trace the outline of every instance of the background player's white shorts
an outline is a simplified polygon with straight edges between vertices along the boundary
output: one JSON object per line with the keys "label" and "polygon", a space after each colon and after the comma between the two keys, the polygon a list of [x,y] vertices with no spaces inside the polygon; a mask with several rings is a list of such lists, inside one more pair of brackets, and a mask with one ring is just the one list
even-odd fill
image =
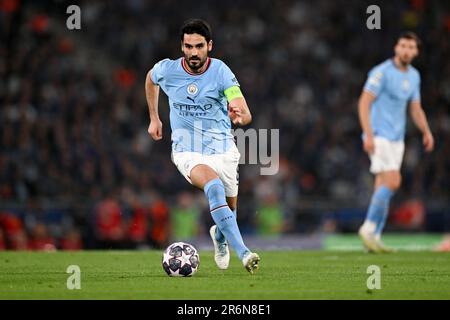
{"label": "background player's white shorts", "polygon": [[222,154],[206,155],[196,152],[172,152],[172,160],[180,172],[186,179],[190,183],[192,184],[190,177],[190,172],[196,165],[203,164],[207,165],[215,171],[224,185],[225,189],[225,195],[228,197],[236,197],[238,194],[238,167],[240,156],[241,156],[235,144],[232,144],[232,147],[227,152]]}
{"label": "background player's white shorts", "polygon": [[387,171],[399,171],[401,167],[402,162],[404,153],[404,141],[391,141],[385,138],[381,137],[374,137],[374,153],[368,157],[370,157],[371,163],[370,172],[374,174]]}

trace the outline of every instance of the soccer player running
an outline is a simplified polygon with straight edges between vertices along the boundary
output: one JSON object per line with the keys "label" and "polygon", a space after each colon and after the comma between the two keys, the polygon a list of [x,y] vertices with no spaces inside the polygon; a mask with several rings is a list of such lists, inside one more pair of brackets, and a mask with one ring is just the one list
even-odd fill
{"label": "soccer player running", "polygon": [[244,126],[251,122],[252,117],[236,77],[225,63],[220,60],[207,56],[213,47],[212,34],[209,24],[199,19],[190,19],[181,27],[181,49],[184,56],[175,60],[165,59],[158,62],[147,74],[145,88],[150,117],[149,133],[154,140],[162,140],[162,123],[158,114],[158,100],[160,86],[169,98],[172,147],[172,161],[180,172],[190,184],[204,191],[209,203],[211,215],[215,223],[210,230],[210,235],[213,241],[215,250],[215,262],[220,269],[228,269],[230,256],[228,244],[234,249],[246,269],[251,273],[258,268],[260,257],[245,246],[236,219],[238,184],[238,166],[240,155],[231,132],[231,120],[235,125]]}
{"label": "soccer player running", "polygon": [[359,118],[363,133],[363,147],[370,157],[371,163],[370,170],[375,176],[374,190],[364,223],[359,230],[359,235],[367,250],[374,253],[393,252],[392,248],[386,247],[381,240],[381,236],[388,214],[390,200],[401,184],[401,177],[400,170],[404,152],[404,141],[406,118],[406,111],[408,104],[412,119],[423,135],[422,141],[426,152],[431,152],[434,147],[434,140],[421,104],[420,87],[420,73],[410,64],[419,52],[420,40],[414,32],[406,32],[400,35],[395,46],[395,56],[374,67],[370,72],[359,100]]}

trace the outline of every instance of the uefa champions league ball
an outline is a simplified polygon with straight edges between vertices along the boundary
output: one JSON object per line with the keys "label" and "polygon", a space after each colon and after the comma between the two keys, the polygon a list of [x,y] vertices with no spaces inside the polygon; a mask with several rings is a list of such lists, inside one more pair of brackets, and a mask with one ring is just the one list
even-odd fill
{"label": "uefa champions league ball", "polygon": [[195,247],[190,244],[182,242],[176,242],[167,247],[163,254],[162,261],[162,266],[166,273],[170,276],[181,277],[185,277],[192,276],[198,271],[200,260],[199,255]]}

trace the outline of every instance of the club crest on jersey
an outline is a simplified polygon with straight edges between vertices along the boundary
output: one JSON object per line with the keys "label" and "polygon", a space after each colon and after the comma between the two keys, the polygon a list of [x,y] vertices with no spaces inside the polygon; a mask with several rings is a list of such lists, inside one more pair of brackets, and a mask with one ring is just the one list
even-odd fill
{"label": "club crest on jersey", "polygon": [[402,84],[402,88],[404,91],[408,91],[409,87],[409,82],[406,78],[405,80],[403,80]]}
{"label": "club crest on jersey", "polygon": [[187,86],[187,93],[191,95],[193,95],[197,94],[198,90],[198,87],[193,83]]}

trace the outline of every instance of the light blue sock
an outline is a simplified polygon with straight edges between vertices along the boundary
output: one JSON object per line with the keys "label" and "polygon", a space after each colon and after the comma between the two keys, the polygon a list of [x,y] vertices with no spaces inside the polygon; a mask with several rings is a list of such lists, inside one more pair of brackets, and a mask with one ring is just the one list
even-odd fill
{"label": "light blue sock", "polygon": [[227,204],[225,196],[225,189],[221,180],[217,178],[208,182],[205,186],[204,190],[209,202],[211,215],[214,221],[229,243],[236,252],[241,261],[245,253],[250,251],[244,244],[243,240],[238,227],[236,217],[230,209]]}
{"label": "light blue sock", "polygon": [[[225,237],[222,232],[221,232],[219,228],[216,228],[215,235],[216,240],[220,243],[222,243],[226,241]],[[236,218],[237,216],[237,209],[233,209],[235,210],[232,210],[233,214],[234,214]]]}
{"label": "light blue sock", "polygon": [[385,188],[389,191],[385,193],[388,194],[385,207],[384,206],[383,214],[377,226],[375,233],[375,235],[381,235],[382,232],[388,217],[389,211],[389,207],[390,201],[392,197],[394,194],[394,192],[389,189],[387,187]]}
{"label": "light blue sock", "polygon": [[375,191],[372,197],[371,202],[367,214],[366,220],[368,220],[375,223],[377,227],[376,226],[375,234],[381,234],[387,218],[388,214],[389,203],[392,196],[395,193],[388,188],[386,186],[382,185]]}

